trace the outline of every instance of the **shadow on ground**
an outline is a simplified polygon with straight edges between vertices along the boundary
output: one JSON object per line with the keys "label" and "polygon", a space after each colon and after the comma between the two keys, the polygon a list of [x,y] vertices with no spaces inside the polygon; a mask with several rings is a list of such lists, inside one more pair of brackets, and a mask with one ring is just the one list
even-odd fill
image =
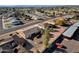
{"label": "shadow on ground", "polygon": [[63,53],[67,53],[67,51],[66,50],[57,48],[55,51],[57,52],[55,53],[60,53],[58,52]]}

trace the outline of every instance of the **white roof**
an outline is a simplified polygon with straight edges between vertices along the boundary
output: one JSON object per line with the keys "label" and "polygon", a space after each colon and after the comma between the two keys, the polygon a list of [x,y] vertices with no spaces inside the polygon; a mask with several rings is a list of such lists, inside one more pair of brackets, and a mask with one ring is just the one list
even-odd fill
{"label": "white roof", "polygon": [[67,29],[63,34],[64,36],[68,37],[72,37],[72,36],[79,26],[79,21],[77,21],[77,22]]}

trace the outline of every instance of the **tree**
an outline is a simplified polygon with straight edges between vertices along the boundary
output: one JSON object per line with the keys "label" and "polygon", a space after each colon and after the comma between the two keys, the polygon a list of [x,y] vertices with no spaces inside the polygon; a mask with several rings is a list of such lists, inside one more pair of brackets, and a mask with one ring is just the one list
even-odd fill
{"label": "tree", "polygon": [[[46,48],[48,47],[48,44],[50,36],[50,31],[46,23],[45,25],[45,29],[44,29],[42,37],[43,41],[43,47]],[[47,26],[47,27],[46,28],[46,26]]]}
{"label": "tree", "polygon": [[38,40],[36,36],[34,39],[34,46],[36,50],[37,53],[39,53],[38,44]]}
{"label": "tree", "polygon": [[64,19],[56,19],[55,22],[56,25],[65,25],[66,23]]}

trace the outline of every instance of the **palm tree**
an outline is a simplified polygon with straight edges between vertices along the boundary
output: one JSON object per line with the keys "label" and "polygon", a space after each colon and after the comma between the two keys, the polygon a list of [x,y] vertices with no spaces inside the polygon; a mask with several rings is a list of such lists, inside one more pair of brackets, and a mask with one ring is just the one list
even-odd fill
{"label": "palm tree", "polygon": [[46,27],[48,25],[45,25],[45,28],[43,32],[42,38],[43,40],[43,47],[46,48],[48,47],[48,44],[50,36],[50,31],[48,27]]}

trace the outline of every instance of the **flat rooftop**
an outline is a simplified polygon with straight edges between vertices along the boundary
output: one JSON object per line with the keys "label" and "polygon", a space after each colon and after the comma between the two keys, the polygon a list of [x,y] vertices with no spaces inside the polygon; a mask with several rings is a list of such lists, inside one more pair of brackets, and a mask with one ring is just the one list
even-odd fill
{"label": "flat rooftop", "polygon": [[77,21],[77,22],[68,28],[63,34],[65,36],[71,38],[79,26],[79,21]]}

